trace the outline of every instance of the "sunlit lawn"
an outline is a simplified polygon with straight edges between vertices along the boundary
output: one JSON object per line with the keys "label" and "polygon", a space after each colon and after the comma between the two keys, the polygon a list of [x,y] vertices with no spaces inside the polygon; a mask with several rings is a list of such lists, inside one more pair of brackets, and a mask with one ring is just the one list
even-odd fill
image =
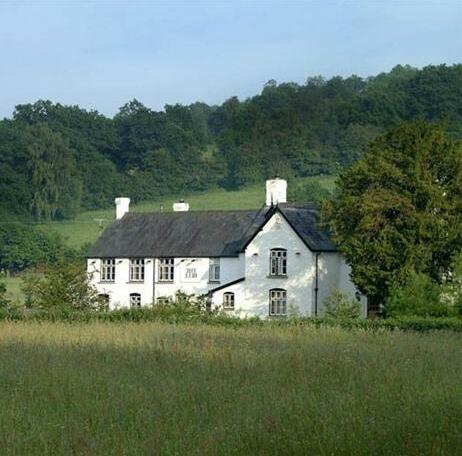
{"label": "sunlit lawn", "polygon": [[408,455],[459,454],[462,443],[462,335],[446,332],[422,334],[393,332],[376,333],[354,332],[333,328],[275,327],[228,329],[205,326],[179,326],[149,323],[137,324],[96,324],[0,323],[0,454],[55,455],[84,454],[92,455],[193,454],[202,455],[243,454]]}

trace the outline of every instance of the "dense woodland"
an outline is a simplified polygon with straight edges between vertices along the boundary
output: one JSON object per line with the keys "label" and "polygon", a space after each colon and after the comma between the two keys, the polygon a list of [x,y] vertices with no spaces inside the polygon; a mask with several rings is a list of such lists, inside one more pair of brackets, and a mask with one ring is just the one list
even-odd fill
{"label": "dense woodland", "polygon": [[450,138],[462,139],[462,64],[450,66],[433,66],[417,69],[407,66],[397,66],[390,72],[365,79],[357,76],[332,78],[310,77],[304,84],[268,82],[259,95],[240,102],[235,96],[217,107],[198,102],[188,106],[167,105],[163,111],[156,112],[135,99],[124,105],[112,119],[97,112],[41,100],[31,104],[18,105],[11,118],[0,121],[0,216],[25,220],[71,219],[81,210],[105,207],[111,204],[115,195],[126,194],[136,201],[164,194],[204,190],[218,186],[231,189],[278,174],[287,178],[332,173],[351,164],[360,157],[371,139],[404,121],[419,119],[442,120]]}

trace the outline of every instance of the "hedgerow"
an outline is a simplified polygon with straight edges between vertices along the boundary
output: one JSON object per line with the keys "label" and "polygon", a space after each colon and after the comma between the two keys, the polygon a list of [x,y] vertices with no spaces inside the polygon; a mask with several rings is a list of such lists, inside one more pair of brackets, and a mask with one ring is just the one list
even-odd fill
{"label": "hedgerow", "polygon": [[32,309],[16,308],[0,309],[0,320],[21,321],[37,321],[79,323],[102,322],[112,323],[133,322],[158,322],[174,324],[207,325],[227,327],[231,328],[275,326],[323,327],[334,326],[355,330],[377,331],[382,330],[405,330],[418,331],[449,330],[462,332],[462,319],[455,317],[425,317],[411,316],[379,319],[347,319],[299,317],[273,320],[256,318],[241,318],[220,312],[209,312],[192,307],[186,308],[166,304],[137,309],[129,308],[103,312],[99,311],[58,311],[54,312],[41,309]]}

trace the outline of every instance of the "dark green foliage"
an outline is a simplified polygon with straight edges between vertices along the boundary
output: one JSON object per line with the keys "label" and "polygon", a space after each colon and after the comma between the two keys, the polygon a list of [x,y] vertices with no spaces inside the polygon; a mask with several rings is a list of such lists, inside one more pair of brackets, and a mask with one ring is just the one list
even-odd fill
{"label": "dark green foliage", "polygon": [[330,191],[325,188],[317,182],[312,181],[306,182],[297,182],[289,182],[288,189],[288,199],[290,202],[301,203],[313,202],[318,203],[329,199],[332,195]]}
{"label": "dark green foliage", "polygon": [[53,263],[61,259],[68,259],[76,256],[77,253],[66,247],[58,236],[54,233],[50,234],[42,230],[42,229],[16,222],[17,223],[0,223],[0,269],[6,269],[14,271],[22,270],[34,266]]}
{"label": "dark green foliage", "polygon": [[7,289],[5,283],[1,280],[2,278],[0,274],[0,309],[5,310],[3,309],[8,309],[9,303],[10,305],[8,298],[7,300],[6,293]]}
{"label": "dark green foliage", "polygon": [[442,299],[440,286],[429,277],[423,274],[411,273],[403,286],[396,285],[391,287],[390,294],[386,304],[386,314],[392,317],[410,316],[431,317],[446,317],[450,315],[450,310],[448,306]]}
{"label": "dark green foliage", "polygon": [[348,320],[352,319],[356,319],[360,317],[360,303],[352,296],[347,295],[337,290],[333,290],[331,294],[324,300],[323,305],[325,308],[325,317],[329,319],[336,319],[340,320],[344,319]]}
{"label": "dark green foliage", "polygon": [[27,298],[28,307],[36,308],[50,314],[57,315],[78,311],[103,310],[105,305],[102,299],[99,298],[95,289],[90,286],[84,265],[81,261],[75,261],[73,262],[62,262],[52,266],[47,267],[44,271],[43,276],[31,278],[25,282],[24,291]]}
{"label": "dark green foliage", "polygon": [[368,142],[379,134],[405,121],[418,119],[435,120],[445,119],[448,133],[454,138],[462,138],[462,65],[426,67],[420,70],[406,66],[398,66],[388,73],[365,79],[355,76],[325,80],[321,77],[308,78],[305,84],[267,82],[260,94],[241,102],[234,96],[219,106],[212,107],[203,103],[167,105],[164,111],[154,111],[135,99],[125,104],[112,120],[96,112],[44,100],[17,106],[12,119],[0,121],[0,215],[22,219],[72,218],[80,210],[108,207],[116,195],[127,194],[135,201],[178,192],[203,191],[218,185],[231,189],[278,175],[287,178],[323,174],[336,172],[353,163],[364,154]]}
{"label": "dark green foliage", "polygon": [[403,285],[412,271],[426,274],[437,283],[450,273],[452,257],[448,252],[459,252],[462,248],[462,154],[461,144],[448,139],[441,125],[419,122],[403,125],[378,138],[371,143],[365,156],[339,177],[337,190],[333,199],[325,205],[325,217],[328,221],[334,237],[352,267],[352,278],[361,291],[374,299],[385,301],[392,284]]}

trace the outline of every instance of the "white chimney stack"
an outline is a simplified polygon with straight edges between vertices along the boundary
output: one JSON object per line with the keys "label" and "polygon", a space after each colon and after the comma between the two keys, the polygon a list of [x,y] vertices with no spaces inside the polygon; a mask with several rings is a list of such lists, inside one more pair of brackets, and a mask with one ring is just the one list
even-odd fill
{"label": "white chimney stack", "polygon": [[125,214],[129,212],[130,198],[122,197],[117,197],[119,198],[115,198],[116,210],[116,219],[118,220],[122,218]]}
{"label": "white chimney stack", "polygon": [[280,178],[276,177],[273,179],[266,180],[266,206],[269,206],[287,202],[287,181]]}
{"label": "white chimney stack", "polygon": [[182,212],[189,211],[189,203],[186,202],[182,199],[178,200],[180,201],[174,203],[173,206],[173,211],[176,212]]}

